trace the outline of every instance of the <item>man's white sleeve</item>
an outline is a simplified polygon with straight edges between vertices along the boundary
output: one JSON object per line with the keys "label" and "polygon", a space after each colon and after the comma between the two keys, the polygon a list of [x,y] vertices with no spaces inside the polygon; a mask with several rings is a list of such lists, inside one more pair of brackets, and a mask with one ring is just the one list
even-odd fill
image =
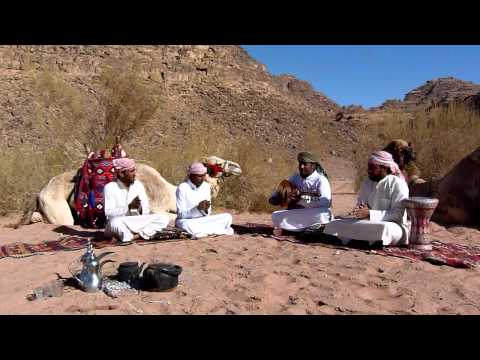
{"label": "man's white sleeve", "polygon": [[321,195],[321,196],[319,200],[319,206],[322,207],[329,208],[331,205],[331,188],[328,179],[322,175],[320,175],[320,182],[319,191]]}
{"label": "man's white sleeve", "polygon": [[128,206],[122,206],[116,207],[117,203],[115,200],[115,193],[114,189],[108,186],[105,186],[104,191],[104,209],[106,218],[109,219],[119,216],[123,216],[127,214],[128,210]]}
{"label": "man's white sleeve", "polygon": [[176,192],[176,202],[177,214],[178,218],[183,219],[202,217],[204,215],[200,213],[197,207],[198,204],[189,204],[189,203],[186,197],[185,191],[183,191],[181,186],[178,186]]}

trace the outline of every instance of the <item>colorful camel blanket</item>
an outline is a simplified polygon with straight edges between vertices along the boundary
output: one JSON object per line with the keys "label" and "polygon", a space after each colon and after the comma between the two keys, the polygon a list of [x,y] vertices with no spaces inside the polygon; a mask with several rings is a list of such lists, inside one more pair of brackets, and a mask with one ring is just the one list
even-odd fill
{"label": "colorful camel blanket", "polygon": [[[21,258],[40,254],[48,252],[65,251],[71,251],[85,249],[89,240],[91,240],[93,247],[97,249],[113,246],[121,246],[133,244],[133,243],[117,243],[113,244],[108,240],[103,238],[103,233],[99,232],[96,234],[92,233],[92,237],[86,237],[75,235],[65,235],[56,240],[51,241],[47,241],[37,244],[15,243],[4,245],[0,247],[0,259],[7,257]],[[172,227],[168,227],[155,235],[154,239],[148,240],[138,240],[134,242],[136,244],[143,245],[169,241],[177,241],[192,238],[189,234],[177,228]]]}
{"label": "colorful camel blanket", "polygon": [[115,176],[112,157],[105,157],[105,152],[103,151],[102,155],[97,158],[93,157],[85,160],[81,170],[78,172],[75,184],[74,193],[75,208],[78,218],[78,223],[84,227],[89,228],[101,228],[105,226],[106,220],[104,210],[104,186],[110,182],[115,180]]}
{"label": "colorful camel blanket", "polygon": [[248,223],[241,225],[231,225],[237,234],[247,234],[272,238],[281,241],[286,241],[309,245],[317,245],[347,250],[360,250],[372,254],[398,257],[415,261],[425,261],[437,265],[446,265],[458,268],[471,268],[480,266],[480,246],[472,246],[442,242],[437,240],[432,240],[432,250],[422,250],[405,247],[383,247],[380,245],[367,246],[369,245],[360,241],[353,241],[345,246],[340,244],[339,240],[334,237],[315,231],[300,233],[284,232],[280,235],[274,235],[272,225]]}

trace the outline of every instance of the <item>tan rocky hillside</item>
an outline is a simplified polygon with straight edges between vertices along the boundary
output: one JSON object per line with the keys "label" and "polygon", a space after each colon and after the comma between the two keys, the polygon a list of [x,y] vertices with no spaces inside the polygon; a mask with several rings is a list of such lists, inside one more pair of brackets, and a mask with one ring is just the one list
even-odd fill
{"label": "tan rocky hillside", "polygon": [[229,131],[225,142],[239,138],[253,139],[267,146],[281,146],[295,151],[301,148],[306,134],[314,128],[326,149],[344,157],[348,154],[355,139],[355,132],[348,123],[334,121],[339,106],[322,94],[314,91],[309,84],[290,76],[272,76],[263,65],[255,61],[239,46],[123,46],[0,46],[0,143],[8,148],[15,148],[23,143],[32,144],[39,150],[54,146],[72,147],[80,152],[82,142],[89,138],[92,127],[103,125],[108,110],[99,92],[100,80],[106,64],[119,64],[118,77],[123,75],[122,68],[134,63],[139,67],[143,84],[160,98],[160,106],[151,116],[144,129],[128,140],[138,146],[163,145],[175,140],[181,145],[187,129],[192,123],[224,127]]}
{"label": "tan rocky hillside", "polygon": [[[252,140],[273,153],[280,148],[288,149],[292,155],[306,146],[306,139],[316,139],[321,145],[323,158],[330,162],[327,166],[335,177],[337,169],[334,165],[339,158],[346,159],[350,157],[356,143],[358,126],[388,119],[389,112],[395,110],[407,115],[417,109],[425,109],[432,105],[462,100],[480,109],[480,85],[451,78],[435,79],[409,92],[403,101],[387,101],[382,107],[366,110],[359,106],[340,107],[326,96],[316,91],[306,82],[289,75],[272,76],[264,65],[254,60],[239,46],[196,45],[151,46],[0,46],[0,146],[14,150],[28,144],[41,154],[47,149],[57,149],[62,153],[83,155],[82,143],[89,142],[95,132],[99,133],[107,122],[118,115],[109,100],[109,93],[104,91],[105,85],[118,83],[128,84],[115,94],[116,108],[123,107],[125,113],[148,121],[123,141],[128,148],[139,147],[146,149],[177,149],[181,151],[186,142],[200,141],[190,129],[200,126],[213,133],[215,129],[222,129],[221,138],[212,140],[228,144],[235,140]],[[158,107],[153,107],[137,94],[139,90],[150,93],[158,100]],[[140,78],[126,76],[133,68]],[[104,77],[109,66],[114,71]]]}

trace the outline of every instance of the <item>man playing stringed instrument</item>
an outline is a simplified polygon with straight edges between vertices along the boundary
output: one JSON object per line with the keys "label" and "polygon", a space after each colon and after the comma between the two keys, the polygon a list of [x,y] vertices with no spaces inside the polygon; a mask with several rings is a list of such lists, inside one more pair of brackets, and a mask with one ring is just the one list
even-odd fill
{"label": "man playing stringed instrument", "polygon": [[296,232],[305,230],[315,225],[319,225],[327,223],[332,219],[331,204],[331,190],[327,175],[325,171],[320,164],[318,157],[314,154],[309,152],[302,152],[297,155],[299,173],[293,175],[287,180],[282,181],[278,189],[274,192],[269,200],[270,204],[284,206],[288,209],[276,211],[272,213],[272,221],[275,227],[285,230]]}

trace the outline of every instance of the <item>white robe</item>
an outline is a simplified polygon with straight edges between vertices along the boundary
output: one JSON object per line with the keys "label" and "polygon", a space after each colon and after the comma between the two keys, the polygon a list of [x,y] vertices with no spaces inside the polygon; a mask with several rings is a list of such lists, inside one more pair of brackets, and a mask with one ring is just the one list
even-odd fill
{"label": "white robe", "polygon": [[[149,201],[143,185],[139,180],[135,180],[129,187],[125,186],[119,179],[115,182],[108,183],[105,187],[105,202],[104,206],[107,223],[105,227],[105,236],[109,237],[114,236],[118,238],[123,242],[127,242],[132,240],[134,233],[138,233],[142,238],[147,240],[157,232],[162,230],[168,225],[169,219],[167,215],[157,214],[150,214]],[[132,200],[138,196],[141,202],[141,215],[135,210],[129,211],[128,206]]]}
{"label": "white robe", "polygon": [[379,182],[374,182],[368,179],[363,182],[359,192],[357,205],[363,202],[370,208],[369,213],[369,220],[343,219],[334,220],[325,226],[324,233],[327,234],[337,236],[345,243],[352,239],[357,240],[363,240],[371,243],[382,241],[383,245],[399,245],[408,243],[409,225],[407,221],[407,215],[404,207],[401,202],[409,197],[409,191],[408,186],[405,181],[398,177],[393,175],[388,175]]}
{"label": "white robe", "polygon": [[[280,210],[272,213],[272,221],[275,227],[279,227],[289,231],[302,231],[315,224],[324,224],[329,222],[333,216],[331,210],[331,190],[329,182],[327,178],[319,173],[315,170],[311,175],[304,179],[298,174],[291,176],[288,180],[303,194],[300,201],[297,204],[304,207],[303,209]],[[308,199],[309,194],[315,198]]]}
{"label": "white robe", "polygon": [[206,200],[211,201],[211,192],[210,185],[205,181],[197,188],[189,179],[179,185],[176,191],[176,201],[177,213],[176,226],[191,234],[197,238],[203,237],[214,234],[221,235],[233,235],[234,231],[231,226],[232,222],[232,216],[227,213],[211,215],[211,205],[207,212],[203,214],[198,210],[197,206],[201,201]]}

